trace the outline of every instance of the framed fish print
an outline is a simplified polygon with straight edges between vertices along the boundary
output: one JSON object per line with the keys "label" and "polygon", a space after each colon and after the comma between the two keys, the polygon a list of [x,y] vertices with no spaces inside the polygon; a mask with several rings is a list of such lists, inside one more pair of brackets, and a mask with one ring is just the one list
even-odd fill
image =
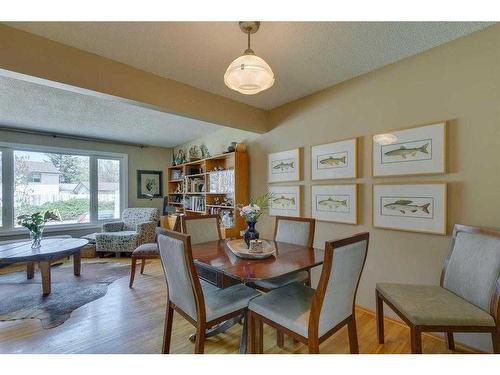
{"label": "framed fish print", "polygon": [[268,155],[268,183],[291,181],[301,181],[301,167],[302,151],[301,147],[296,149],[274,153]]}
{"label": "framed fish print", "polygon": [[344,185],[314,185],[311,189],[311,196],[312,200],[311,205],[312,217],[318,220],[351,224],[358,224],[358,184]]}
{"label": "framed fish print", "polygon": [[391,131],[385,135],[390,135],[392,141],[374,141],[379,137],[390,139],[380,134],[374,136],[372,140],[372,172],[373,176],[388,176],[407,175],[436,174],[445,173],[446,167],[446,121],[433,124],[395,131]]}
{"label": "framed fish print", "polygon": [[345,140],[331,143],[312,146],[311,151],[311,176],[312,180],[332,179],[353,178],[357,178],[357,138]]}
{"label": "framed fish print", "polygon": [[301,186],[270,186],[269,191],[272,195],[269,204],[269,216],[289,216],[300,217],[302,209],[301,200]]}
{"label": "framed fish print", "polygon": [[425,184],[378,184],[373,186],[373,226],[381,228],[437,234],[445,235],[447,222],[447,185],[444,183],[429,183]]}

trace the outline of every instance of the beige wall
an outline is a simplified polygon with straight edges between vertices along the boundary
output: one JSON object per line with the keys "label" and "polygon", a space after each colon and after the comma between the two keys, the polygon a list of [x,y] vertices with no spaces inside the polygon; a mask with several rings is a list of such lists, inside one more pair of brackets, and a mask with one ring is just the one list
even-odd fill
{"label": "beige wall", "polygon": [[[455,223],[494,227],[500,227],[500,24],[485,30],[391,65],[271,111],[271,118],[275,128],[262,136],[234,130],[222,130],[192,143],[205,142],[212,154],[221,152],[230,141],[246,141],[250,155],[251,195],[263,194],[267,188],[266,163],[268,153],[304,146],[304,157],[305,215],[311,215],[310,190],[310,146],[349,137],[361,137],[360,168],[360,214],[361,224],[357,226],[318,222],[314,246],[323,247],[325,240],[362,231],[369,231],[371,235],[369,254],[358,294],[357,304],[374,310],[374,288],[377,281],[438,284],[442,262],[448,250],[449,237],[376,229],[371,226],[371,189],[374,182],[402,182],[447,181],[449,186],[449,232]],[[448,174],[442,176],[424,177],[372,178],[370,170],[370,134],[432,122],[438,120],[449,120]],[[469,335],[458,339],[484,350],[492,350],[489,335]],[[257,225],[263,236],[269,238],[272,234],[273,220],[267,218]]]}
{"label": "beige wall", "polygon": [[[38,136],[0,130],[0,142],[27,144],[88,150],[122,153],[128,155],[128,207],[157,207],[161,209],[163,201],[161,198],[150,200],[137,198],[137,170],[141,169],[158,170],[164,171],[164,190],[167,188],[165,183],[166,177],[165,169],[172,159],[172,151],[170,148],[152,147],[147,147],[143,148],[118,144],[73,140],[43,136]],[[86,234],[95,230],[80,230],[65,232],[75,236]]]}

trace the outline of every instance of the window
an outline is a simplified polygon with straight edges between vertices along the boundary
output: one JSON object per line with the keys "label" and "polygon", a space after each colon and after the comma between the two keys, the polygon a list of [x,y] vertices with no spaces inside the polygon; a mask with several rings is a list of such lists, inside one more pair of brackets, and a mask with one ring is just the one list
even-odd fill
{"label": "window", "polygon": [[2,183],[8,184],[2,201],[2,189],[0,189],[0,205],[2,213],[0,217],[0,233],[19,229],[16,218],[21,215],[54,210],[61,217],[61,221],[48,222],[47,226],[71,226],[95,224],[101,221],[120,218],[120,213],[126,205],[126,178],[127,156],[120,154],[94,154],[86,151],[49,148],[37,148],[29,146],[12,147],[0,144],[0,173],[3,159],[3,171],[5,175],[11,176],[12,182],[3,181],[0,174],[0,187]]}

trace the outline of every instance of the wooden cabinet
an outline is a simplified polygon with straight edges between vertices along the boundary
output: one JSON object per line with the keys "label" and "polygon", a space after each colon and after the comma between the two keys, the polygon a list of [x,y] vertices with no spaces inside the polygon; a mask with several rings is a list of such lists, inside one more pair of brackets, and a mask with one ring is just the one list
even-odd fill
{"label": "wooden cabinet", "polygon": [[240,231],[246,229],[246,224],[235,208],[236,204],[247,204],[249,199],[248,153],[237,151],[170,167],[167,171],[168,181],[168,188],[167,192],[169,205],[176,207],[177,211],[187,215],[221,214],[221,223],[224,224],[222,218],[225,213],[233,218],[234,225],[230,227],[221,227],[222,237],[239,237]]}

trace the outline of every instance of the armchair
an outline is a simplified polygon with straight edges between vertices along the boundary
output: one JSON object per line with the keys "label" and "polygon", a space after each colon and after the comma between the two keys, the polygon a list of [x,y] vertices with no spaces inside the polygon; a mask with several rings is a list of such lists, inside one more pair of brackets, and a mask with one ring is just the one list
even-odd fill
{"label": "armchair", "polygon": [[105,223],[102,228],[102,233],[96,234],[96,250],[102,252],[114,252],[118,254],[122,252],[133,252],[139,246],[146,243],[155,243],[155,229],[159,221],[160,213],[157,208],[128,208],[123,211],[122,217],[122,221]]}

